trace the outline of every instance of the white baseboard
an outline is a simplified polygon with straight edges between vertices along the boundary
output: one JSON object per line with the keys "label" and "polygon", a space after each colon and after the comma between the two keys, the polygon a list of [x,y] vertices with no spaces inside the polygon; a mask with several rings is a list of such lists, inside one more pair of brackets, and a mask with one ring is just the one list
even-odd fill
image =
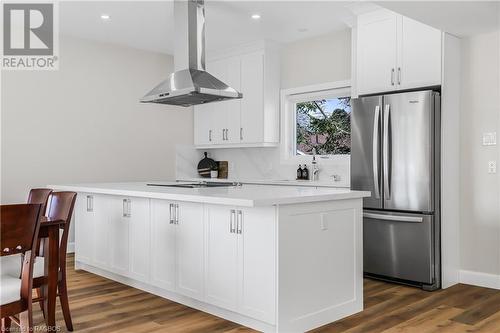
{"label": "white baseboard", "polygon": [[75,251],[75,243],[73,242],[68,242],[67,247],[67,253],[74,253]]}
{"label": "white baseboard", "polygon": [[460,270],[459,275],[460,283],[478,286],[483,287],[496,289],[500,289],[500,275],[478,272],[474,271]]}

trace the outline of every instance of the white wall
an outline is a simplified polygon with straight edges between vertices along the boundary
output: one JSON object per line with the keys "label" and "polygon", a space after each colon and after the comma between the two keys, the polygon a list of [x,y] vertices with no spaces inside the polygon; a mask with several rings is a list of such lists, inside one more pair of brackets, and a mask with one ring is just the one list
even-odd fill
{"label": "white wall", "polygon": [[462,45],[462,78],[460,146],[461,154],[461,179],[460,183],[461,235],[460,241],[461,251],[461,270],[500,275],[500,174],[488,174],[488,161],[495,160],[500,163],[500,146],[482,146],[482,132],[496,132],[500,136],[500,86],[499,82],[500,70],[500,32],[484,34],[464,39]]}
{"label": "white wall", "polygon": [[[284,45],[281,57],[281,89],[292,88],[328,82],[349,80],[351,76],[351,33],[350,28],[342,31],[302,40]],[[230,162],[229,176],[238,179],[293,179],[296,175],[297,165],[280,164],[280,148],[247,148],[243,149],[210,149],[211,157],[217,160],[226,160]],[[190,178],[196,176],[195,168],[189,168],[190,164],[195,166],[203,156],[203,151],[189,151],[193,148],[184,146],[179,149],[178,158],[181,160],[177,168],[177,178]],[[343,186],[349,186],[349,163],[345,161],[327,165],[319,161],[319,165],[322,170],[319,174],[319,181],[330,181],[333,174],[340,175],[341,181],[336,185]]]}
{"label": "white wall", "polygon": [[139,98],[171,72],[173,68],[172,57],[165,55],[67,37],[60,37],[60,70],[47,72],[35,71],[2,71],[1,89],[1,203],[24,202],[30,188],[51,184],[66,183],[166,179],[175,177],[175,144],[180,143],[190,143],[193,139],[191,109],[139,103]]}
{"label": "white wall", "polygon": [[349,80],[351,77],[351,29],[345,30],[290,43],[284,46],[281,61],[281,88],[284,89],[312,85],[327,82]]}

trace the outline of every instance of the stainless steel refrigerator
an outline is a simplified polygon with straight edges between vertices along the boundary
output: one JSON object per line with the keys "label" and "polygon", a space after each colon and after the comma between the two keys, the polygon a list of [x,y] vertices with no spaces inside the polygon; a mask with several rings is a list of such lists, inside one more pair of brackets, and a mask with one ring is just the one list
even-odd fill
{"label": "stainless steel refrigerator", "polygon": [[351,189],[372,191],[371,197],[364,199],[364,270],[366,275],[416,285],[428,290],[440,289],[440,220],[439,216],[440,188],[440,93],[428,90],[358,98],[352,101],[351,130]]}

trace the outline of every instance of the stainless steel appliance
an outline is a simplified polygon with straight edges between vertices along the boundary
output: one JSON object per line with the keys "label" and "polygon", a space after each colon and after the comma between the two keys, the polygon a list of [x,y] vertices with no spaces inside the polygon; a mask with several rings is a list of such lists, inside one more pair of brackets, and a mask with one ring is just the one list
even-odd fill
{"label": "stainless steel appliance", "polygon": [[168,187],[185,188],[203,188],[226,187],[241,187],[242,185],[241,183],[231,182],[212,182],[200,181],[202,182],[190,183],[174,183],[176,184],[168,183],[151,183],[146,185],[149,186]]}
{"label": "stainless steel appliance", "polygon": [[440,289],[440,185],[440,93],[428,90],[377,96],[362,97],[352,101],[351,134],[351,189],[371,191],[372,196],[364,199],[364,269],[366,275],[406,283],[418,285],[427,290]]}
{"label": "stainless steel appliance", "polygon": [[177,55],[187,56],[187,68],[176,68],[176,71],[150,91],[140,100],[144,103],[154,103],[176,105],[185,107],[200,104],[238,98],[242,98],[242,94],[205,71],[205,17],[204,0],[174,0],[175,38],[175,63],[181,62]]}

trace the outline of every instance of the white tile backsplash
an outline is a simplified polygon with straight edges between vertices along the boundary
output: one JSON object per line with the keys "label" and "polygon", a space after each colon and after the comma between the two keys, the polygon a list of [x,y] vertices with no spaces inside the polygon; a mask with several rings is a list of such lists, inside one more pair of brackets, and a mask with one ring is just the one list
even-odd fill
{"label": "white tile backsplash", "polygon": [[[194,146],[184,145],[179,145],[176,150],[177,154],[176,159],[176,179],[189,179],[198,177],[197,170],[197,164],[203,157],[204,151],[207,151],[209,156],[215,160],[223,160],[228,161],[229,169],[229,179],[236,180],[290,180],[295,179],[298,165],[285,163],[280,162],[280,148],[247,148],[213,149],[206,150],[200,149],[195,149]],[[319,158],[318,163],[320,170],[318,177],[320,182],[327,182],[331,181],[333,186],[350,186],[350,166],[348,160],[336,162],[323,162]],[[340,175],[340,180],[336,182],[333,181],[333,175]],[[310,169],[311,164],[307,163]]]}

